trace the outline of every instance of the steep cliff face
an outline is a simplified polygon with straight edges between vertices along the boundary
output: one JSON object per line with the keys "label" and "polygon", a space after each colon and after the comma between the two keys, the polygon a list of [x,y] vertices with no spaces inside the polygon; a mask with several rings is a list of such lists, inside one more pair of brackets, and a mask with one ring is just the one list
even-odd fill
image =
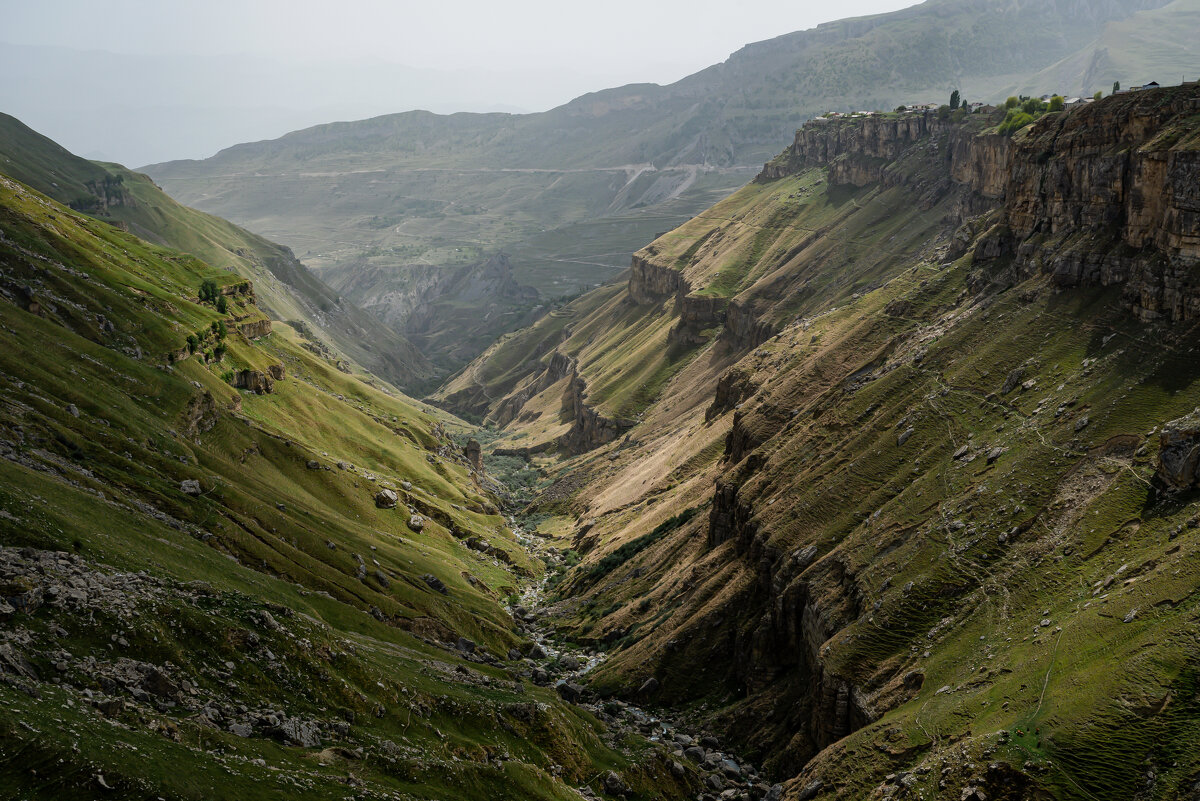
{"label": "steep cliff face", "polygon": [[727,299],[716,297],[685,295],[677,296],[676,311],[678,315],[678,322],[671,330],[669,341],[687,346],[701,345],[708,340],[704,333],[708,329],[718,328],[725,324],[729,303]]}
{"label": "steep cliff face", "polygon": [[775,180],[815,167],[827,169],[831,184],[863,188],[874,183],[923,189],[923,202],[928,204],[953,191],[960,192],[964,217],[982,212],[1004,197],[1008,179],[1010,137],[987,132],[999,119],[995,114],[976,114],[963,117],[943,116],[934,110],[847,118],[816,118],[799,129],[791,146],[775,159],[766,164],[756,180]]}
{"label": "steep cliff face", "polygon": [[563,410],[572,417],[571,429],[565,434],[559,437],[558,442],[568,453],[575,455],[584,453],[615,440],[634,425],[633,421],[605,417],[586,404],[587,384],[574,370],[563,395]]}
{"label": "steep cliff face", "polygon": [[1192,320],[1200,316],[1200,287],[1192,276],[1200,262],[1200,140],[1191,121],[1200,110],[1200,84],[1120,95],[1071,113],[1055,115],[1040,122],[1012,148],[1004,196],[1005,245],[999,252],[1015,252],[1015,266],[1021,275],[1049,274],[1060,287],[1124,284],[1125,301],[1140,319]]}
{"label": "steep cliff face", "polygon": [[630,300],[636,304],[646,304],[658,302],[681,293],[686,294],[691,291],[691,287],[678,270],[657,264],[640,254],[635,254],[632,259],[629,278],[627,286]]}

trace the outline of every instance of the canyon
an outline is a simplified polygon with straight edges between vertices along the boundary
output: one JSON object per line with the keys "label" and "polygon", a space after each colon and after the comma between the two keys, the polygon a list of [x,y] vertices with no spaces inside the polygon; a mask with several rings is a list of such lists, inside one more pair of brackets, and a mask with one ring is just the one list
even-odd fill
{"label": "canyon", "polygon": [[1014,96],[1006,105],[909,105],[957,74],[973,98],[1063,80],[1087,89],[1119,64],[1166,65],[1190,51],[1195,0],[1076,0],[1032,3],[932,0],[909,10],[831,24],[755,45],[675,85],[609,89],[539,115],[402,115],[324,126],[149,170],[167,189],[259,232],[180,204],[145,174],[75,156],[12,117],[0,116],[0,798],[475,799],[698,801],[1193,799],[1200,784],[1200,493],[1200,82],[1150,86],[1067,103]]}
{"label": "canyon", "polygon": [[[554,480],[526,512],[569,516],[583,563],[561,591],[561,634],[598,647],[617,642],[592,684],[630,694],[653,677],[663,705],[718,699],[707,719],[787,784],[787,798],[832,785],[851,797],[891,797],[912,787],[977,788],[983,797],[1059,796],[1064,782],[1103,791],[1097,781],[1130,781],[1084,758],[1097,717],[1149,748],[1152,716],[1134,720],[1093,694],[1094,712],[1044,718],[1037,744],[1023,739],[1045,703],[1027,700],[1028,666],[1072,629],[1077,654],[1056,668],[1073,687],[1096,668],[1087,643],[1111,626],[1104,604],[1125,604],[1113,623],[1125,628],[1163,593],[1181,610],[1166,564],[1183,570],[1186,559],[1170,532],[1188,508],[1156,488],[1158,429],[1191,410],[1182,358],[1192,337],[1197,132],[1193,124],[1200,92],[1195,85],[1116,96],[1045,118],[1011,139],[991,132],[996,117],[928,112],[809,122],[751,185],[636,254],[621,290],[598,290],[490,350],[440,396],[501,424],[500,447],[516,441]],[[556,402],[566,380],[587,382],[594,413],[636,420],[619,440],[599,436],[555,459],[560,420],[578,419],[578,399]],[[685,525],[625,558],[598,583],[587,577],[662,520],[683,510],[696,512]],[[991,723],[941,741],[922,734],[948,726],[970,698],[981,699]],[[1152,694],[1171,675],[1129,669],[1095,684]],[[1164,638],[1178,644],[1185,618],[1173,613],[1145,622]],[[1118,597],[1105,591],[1120,562],[1142,565]],[[1063,570],[1098,589],[1079,594],[1053,575]],[[1169,442],[1177,454],[1194,429],[1181,421]],[[1136,498],[1140,514],[1127,515],[1117,497]],[[536,355],[508,370],[512,350]],[[573,358],[570,377],[549,367]],[[1080,531],[1085,511],[1100,525]],[[1028,618],[1036,635],[1017,636]],[[904,786],[884,774],[912,776]]]}

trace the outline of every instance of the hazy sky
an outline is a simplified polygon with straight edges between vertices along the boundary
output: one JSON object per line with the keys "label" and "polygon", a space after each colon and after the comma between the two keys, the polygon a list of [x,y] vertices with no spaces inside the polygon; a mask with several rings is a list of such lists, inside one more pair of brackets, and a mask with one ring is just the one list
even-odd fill
{"label": "hazy sky", "polygon": [[224,55],[242,53],[302,60],[375,57],[415,67],[442,69],[520,69],[552,67],[602,76],[625,76],[666,83],[721,60],[742,45],[841,18],[888,11],[916,4],[913,0],[844,0],[835,3],[792,0],[611,0],[587,3],[553,0],[187,0],[0,0],[4,20],[0,40],[16,44],[38,44],[123,53]]}
{"label": "hazy sky", "polygon": [[588,92],[635,82],[669,83],[723,60],[743,45],[846,17],[891,11],[915,4],[914,0],[843,0],[839,3],[802,0],[605,0],[586,4],[564,0],[187,0],[0,0],[0,108],[81,155],[138,166],[178,158],[203,158],[233,144],[277,137],[292,130],[335,120],[359,119],[418,108],[443,113],[458,111],[541,111]]}

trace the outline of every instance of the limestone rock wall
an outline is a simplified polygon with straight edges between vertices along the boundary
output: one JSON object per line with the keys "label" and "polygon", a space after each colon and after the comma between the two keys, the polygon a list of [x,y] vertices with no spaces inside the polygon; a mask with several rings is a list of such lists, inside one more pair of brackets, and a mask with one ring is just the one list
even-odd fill
{"label": "limestone rock wall", "polygon": [[1133,312],[1144,321],[1163,319],[1178,321],[1200,318],[1200,284],[1195,273],[1200,263],[1200,152],[1195,129],[1186,119],[1200,112],[1200,83],[1180,87],[1119,95],[1071,113],[1048,116],[1013,145],[1005,191],[1005,217],[1019,275],[1049,274],[1062,287],[1124,284],[1124,296]]}
{"label": "limestone rock wall", "polygon": [[681,293],[685,294],[690,292],[690,286],[679,271],[658,265],[638,255],[634,255],[631,265],[631,270],[628,283],[628,291],[631,300],[638,305],[658,302]]}

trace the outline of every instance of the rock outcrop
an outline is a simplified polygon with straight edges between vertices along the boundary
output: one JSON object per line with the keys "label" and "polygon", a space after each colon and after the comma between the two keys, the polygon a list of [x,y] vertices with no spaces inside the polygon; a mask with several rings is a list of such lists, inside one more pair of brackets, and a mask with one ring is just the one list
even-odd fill
{"label": "rock outcrop", "polygon": [[563,401],[564,410],[573,416],[572,428],[565,434],[559,437],[558,442],[569,453],[580,454],[617,439],[635,423],[629,421],[604,417],[585,403],[587,388],[586,383],[576,372],[565,390]]}
{"label": "rock outcrop", "polygon": [[1200,154],[1184,121],[1200,112],[1200,83],[1178,87],[1117,95],[1074,112],[1047,116],[1013,144],[1005,193],[1004,215],[1019,277],[1047,273],[1060,287],[1124,285],[1124,298],[1139,319],[1183,321],[1200,318],[1200,287],[1193,277],[1200,260]]}
{"label": "rock outcrop", "polygon": [[[1044,273],[1062,288],[1123,285],[1126,302],[1139,320],[1185,321],[1200,318],[1200,286],[1192,278],[1200,258],[1200,153],[1185,121],[1200,111],[1200,82],[1175,87],[1118,94],[1065,112],[1047,114],[1030,128],[1010,138],[988,131],[998,117],[955,121],[933,112],[810,121],[798,131],[791,147],[764,168],[756,180],[773,180],[813,166],[827,166],[832,185],[902,184],[922,189],[922,207],[957,191],[961,220],[998,208],[1002,218],[990,234],[975,241],[974,256],[979,263],[1013,259],[1013,281]],[[738,323],[741,310],[730,307],[727,326]]]}
{"label": "rock outcrop", "polygon": [[718,547],[730,541],[737,559],[756,566],[756,581],[739,604],[764,610],[756,625],[739,635],[735,672],[751,692],[760,691],[786,675],[791,677],[791,684],[800,688],[792,708],[790,729],[794,732],[779,761],[796,769],[818,751],[875,719],[863,690],[829,670],[821,658],[821,646],[852,618],[834,610],[855,611],[862,600],[846,593],[854,584],[844,576],[845,566],[833,560],[823,561],[814,545],[787,554],[768,544],[769,533],[760,531],[749,503],[741,499],[736,479],[717,484],[709,520],[708,546]]}
{"label": "rock outcrop", "polygon": [[248,339],[256,339],[270,334],[272,330],[272,325],[269,319],[264,318],[262,319],[245,322],[238,322],[236,325],[238,331]]}
{"label": "rock outcrop", "polygon": [[729,302],[726,311],[724,328],[720,337],[735,348],[741,350],[753,348],[774,336],[776,331],[770,323],[758,318],[749,302],[736,300]]}
{"label": "rock outcrop", "polygon": [[658,265],[636,254],[632,260],[628,285],[629,298],[638,305],[659,302],[681,293],[686,294],[691,288],[680,271]]}
{"label": "rock outcrop", "polygon": [[1160,446],[1156,478],[1169,489],[1176,490],[1190,489],[1200,484],[1200,411],[1171,422],[1165,425],[1160,435]]}
{"label": "rock outcrop", "polygon": [[273,393],[275,380],[268,374],[258,370],[244,369],[234,373],[233,387],[240,389],[245,389],[260,395]]}
{"label": "rock outcrop", "polygon": [[725,322],[728,299],[710,296],[677,295],[676,311],[680,319],[669,333],[669,341],[687,346],[700,345],[707,341],[704,330],[722,326]]}

